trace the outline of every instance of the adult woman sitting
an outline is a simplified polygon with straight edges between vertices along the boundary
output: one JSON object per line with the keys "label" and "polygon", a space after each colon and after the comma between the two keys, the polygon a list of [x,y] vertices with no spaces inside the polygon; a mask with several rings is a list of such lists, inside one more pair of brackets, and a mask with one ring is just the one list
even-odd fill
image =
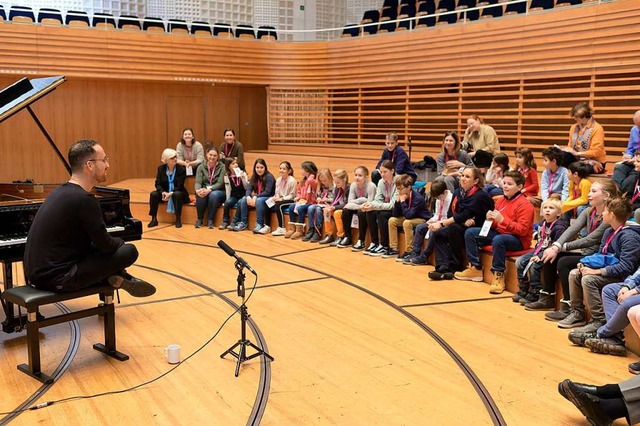
{"label": "adult woman sitting", "polygon": [[[363,224],[368,225],[371,242],[369,246],[364,252],[364,254],[375,256],[382,256],[389,248],[389,229],[388,224],[389,220],[392,216],[394,204],[397,193],[397,188],[394,181],[395,171],[395,165],[389,160],[384,160],[379,169],[381,178],[377,185],[376,195],[372,201],[367,201],[362,205],[360,211],[367,217]],[[362,228],[358,231],[364,235],[366,228]]]}
{"label": "adult woman sitting", "polygon": [[147,227],[153,227],[158,225],[157,217],[157,213],[160,202],[167,202],[167,212],[171,213],[175,213],[176,219],[175,225],[177,229],[182,227],[181,218],[182,205],[189,202],[189,195],[184,185],[186,177],[186,170],[184,166],[177,163],[177,152],[172,149],[168,148],[163,151],[161,158],[162,164],[158,166],[155,184],[156,190],[150,193],[150,209],[149,213],[151,220]]}
{"label": "adult woman sitting", "polygon": [[472,159],[477,168],[486,168],[490,167],[493,157],[500,152],[499,140],[495,130],[490,126],[486,125],[479,115],[473,114],[467,120],[467,127],[463,139],[463,149],[467,151]]}
{"label": "adult woman sitting", "polygon": [[[588,196],[589,206],[581,213],[570,227],[559,237],[557,241],[544,251],[541,259],[544,263],[542,275],[542,281],[543,287],[539,301],[526,304],[524,309],[531,310],[551,310],[555,305],[556,282],[559,276],[562,287],[563,295],[559,310],[545,314],[546,319],[552,321],[560,321],[566,318],[570,312],[570,296],[569,273],[576,268],[581,258],[598,252],[602,238],[609,225],[602,223],[602,216],[606,201],[610,198],[620,196],[620,191],[614,182],[610,180],[602,180],[593,183]],[[586,237],[575,239],[584,228],[587,232]]]}
{"label": "adult woman sitting", "polygon": [[236,158],[240,169],[245,170],[245,161],[243,151],[243,145],[236,140],[235,130],[229,128],[224,130],[224,142],[220,146],[219,152],[222,159],[229,157],[233,157]]}
{"label": "adult woman sitting", "polygon": [[445,132],[443,141],[442,152],[438,154],[436,159],[438,176],[435,180],[443,180],[451,194],[459,185],[459,180],[461,173],[461,169],[467,166],[472,166],[473,163],[467,152],[461,149],[460,141],[457,133],[453,131]]}
{"label": "adult woman sitting", "polygon": [[582,161],[588,165],[590,174],[595,173],[603,173],[606,160],[606,154],[604,142],[605,135],[603,127],[597,122],[593,116],[593,111],[587,102],[582,102],[575,105],[572,109],[570,115],[576,122],[571,128],[569,134],[569,141],[566,147],[562,148],[565,153],[564,164],[570,164],[576,161]]}
{"label": "adult woman sitting", "polygon": [[214,224],[214,218],[217,208],[223,204],[226,198],[224,177],[225,175],[225,166],[223,162],[219,160],[218,150],[213,146],[207,148],[207,162],[200,165],[196,172],[195,192],[197,197],[196,201],[197,219],[194,226],[199,229],[202,225],[205,211],[208,209],[208,228],[213,230]]}
{"label": "adult woman sitting", "polygon": [[182,138],[180,142],[178,143],[176,148],[178,164],[185,167],[187,176],[192,176],[196,171],[198,166],[204,162],[204,152],[202,144],[195,140],[193,129],[188,127],[183,130]]}
{"label": "adult woman sitting", "polygon": [[486,213],[494,208],[494,202],[487,192],[483,191],[484,180],[479,169],[469,165],[463,170],[460,180],[460,187],[455,190],[447,219],[431,224],[429,228],[435,248],[436,258],[436,268],[427,275],[433,280],[453,279],[455,271],[460,271],[464,270],[462,262],[464,250],[464,233],[471,226],[482,226],[485,220]]}

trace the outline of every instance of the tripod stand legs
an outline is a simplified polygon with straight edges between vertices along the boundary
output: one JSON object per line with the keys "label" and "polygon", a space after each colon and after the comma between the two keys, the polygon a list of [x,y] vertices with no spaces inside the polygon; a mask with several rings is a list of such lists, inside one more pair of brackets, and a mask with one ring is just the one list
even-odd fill
{"label": "tripod stand legs", "polygon": [[[263,355],[267,358],[273,362],[274,358],[266,352],[248,340],[240,340],[230,348],[225,351],[221,356],[222,359],[228,354],[230,354],[237,359],[237,362],[235,372],[235,377],[239,376],[240,365],[245,361],[250,360],[261,355]],[[247,356],[247,347],[253,348],[257,353]],[[236,353],[236,348],[238,348]]]}

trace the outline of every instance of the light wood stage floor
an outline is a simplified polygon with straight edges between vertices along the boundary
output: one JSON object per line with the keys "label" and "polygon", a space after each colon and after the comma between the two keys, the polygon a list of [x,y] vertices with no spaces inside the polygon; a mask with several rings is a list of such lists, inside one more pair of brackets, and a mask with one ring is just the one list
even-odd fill
{"label": "light wood stage floor", "polygon": [[[148,231],[145,216],[138,217],[146,223],[142,241],[135,242],[141,256],[130,272],[155,284],[159,291],[148,299],[135,299],[121,293],[122,303],[116,306],[118,348],[132,358],[121,363],[92,349],[92,344],[102,340],[102,322],[97,316],[78,321],[80,333],[67,323],[42,330],[43,372],[58,374],[54,385],[44,386],[15,368],[27,359],[25,336],[2,334],[4,368],[0,370],[1,412],[8,412],[32,404],[101,393],[108,395],[65,402],[1,419],[16,424],[112,424],[163,425],[186,424],[239,425],[243,424],[446,425],[508,424],[513,425],[587,425],[580,413],[557,393],[557,383],[566,378],[597,384],[615,382],[629,377],[626,366],[637,356],[617,357],[592,354],[586,349],[572,346],[563,330],[543,319],[543,314],[528,312],[511,301],[511,295],[490,296],[486,284],[455,281],[430,282],[425,275],[432,268],[404,266],[389,259],[374,258],[350,251],[276,237],[195,228],[188,222],[181,230],[165,223]],[[251,324],[249,340],[264,347],[276,361],[257,358],[243,364],[238,378],[234,377],[235,359],[220,359],[220,354],[240,338],[240,319],[237,312],[214,338],[214,334],[241,302],[236,295],[236,273],[232,259],[216,246],[220,238],[238,251],[259,274],[258,285],[248,302]],[[207,345],[173,370],[164,358],[163,348],[169,344],[180,344],[183,360],[209,341]],[[89,298],[64,303],[69,308],[93,305],[97,300]],[[167,374],[156,381],[124,393],[114,393]],[[43,314],[58,312],[59,307],[49,305]],[[247,292],[253,285],[253,275],[247,274]]]}

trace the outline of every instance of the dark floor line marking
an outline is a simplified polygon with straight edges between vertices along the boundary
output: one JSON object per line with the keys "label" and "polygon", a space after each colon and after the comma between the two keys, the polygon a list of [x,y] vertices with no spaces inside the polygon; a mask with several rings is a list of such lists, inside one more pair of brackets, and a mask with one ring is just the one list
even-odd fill
{"label": "dark floor line marking", "polygon": [[168,224],[166,225],[161,225],[154,227],[152,228],[154,229],[148,229],[148,228],[144,230],[142,235],[144,236],[146,234],[154,232],[160,230],[166,229],[174,226],[175,225]]}
{"label": "dark floor line marking", "polygon": [[471,299],[464,299],[447,301],[437,302],[432,302],[419,304],[399,305],[399,307],[404,308],[422,307],[443,305],[454,304],[466,303],[482,301],[488,301],[506,299],[513,297],[511,296],[499,296],[495,297],[491,297]]}
{"label": "dark floor line marking", "polygon": [[[60,363],[51,376],[54,381],[49,384],[44,384],[35,391],[31,396],[26,399],[9,414],[0,420],[0,425],[5,425],[12,421],[25,411],[22,411],[34,404],[39,399],[51,388],[70,366],[78,351],[80,342],[80,328],[77,320],[69,321],[70,333],[70,341],[66,351]],[[67,306],[59,302],[54,304],[60,310],[62,314],[70,313],[71,311]]]}
{"label": "dark floor line marking", "polygon": [[319,250],[327,248],[329,248],[329,245],[325,245],[323,246],[310,248],[308,249],[301,250],[290,252],[280,254],[268,257],[271,258],[279,258],[277,257],[292,255],[302,253]]}
{"label": "dark floor line marking", "polygon": [[[289,265],[298,267],[302,269],[322,274],[335,279],[340,282],[364,292],[386,304],[405,316],[417,325],[433,338],[449,355],[460,368],[466,376],[482,401],[488,413],[494,424],[502,426],[507,424],[500,412],[499,408],[479,378],[457,352],[441,337],[437,333],[418,318],[406,310],[400,307],[389,300],[368,289],[331,274],[281,259],[275,259],[271,256],[247,252],[238,250],[238,252],[245,254],[250,254],[262,258],[271,259]],[[218,248],[214,246],[200,243],[194,243],[186,241],[176,241],[164,239],[152,238],[148,240],[153,240],[172,243]]]}

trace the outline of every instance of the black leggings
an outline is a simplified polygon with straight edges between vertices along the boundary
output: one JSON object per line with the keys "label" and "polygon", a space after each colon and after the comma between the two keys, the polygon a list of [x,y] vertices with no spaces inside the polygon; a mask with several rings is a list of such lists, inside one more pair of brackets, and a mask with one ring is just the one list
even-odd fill
{"label": "black leggings", "polygon": [[389,219],[392,215],[392,210],[372,210],[366,212],[366,221],[367,221],[371,238],[371,242],[377,245],[381,245],[384,247],[389,247],[389,236],[388,223]]}
{"label": "black leggings", "polygon": [[563,252],[558,254],[554,262],[548,262],[543,265],[543,290],[550,294],[554,294],[556,291],[556,284],[558,277],[560,278],[563,294],[563,300],[569,300],[569,273],[576,267],[583,255],[570,252]]}

